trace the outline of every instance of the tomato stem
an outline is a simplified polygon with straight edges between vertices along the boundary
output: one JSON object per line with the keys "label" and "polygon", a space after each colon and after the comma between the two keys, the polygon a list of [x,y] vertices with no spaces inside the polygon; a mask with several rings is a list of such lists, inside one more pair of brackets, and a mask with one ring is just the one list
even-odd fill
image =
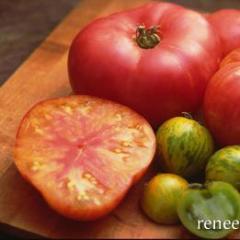
{"label": "tomato stem", "polygon": [[147,29],[145,26],[146,25],[140,25],[137,27],[136,34],[136,41],[139,47],[146,49],[154,48],[154,47],[160,43],[160,37],[158,34],[158,28],[157,26],[153,26],[153,27]]}
{"label": "tomato stem", "polygon": [[186,112],[182,112],[183,117],[184,117],[188,119],[193,119],[192,115],[190,114],[192,113]]}

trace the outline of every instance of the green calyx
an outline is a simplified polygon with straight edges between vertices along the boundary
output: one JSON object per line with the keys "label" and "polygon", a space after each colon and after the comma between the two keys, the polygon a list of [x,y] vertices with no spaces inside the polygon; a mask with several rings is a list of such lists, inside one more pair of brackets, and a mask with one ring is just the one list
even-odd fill
{"label": "green calyx", "polygon": [[160,39],[161,40],[158,34],[158,30],[156,26],[154,26],[148,29],[143,25],[141,25],[137,27],[136,34],[136,41],[139,47],[143,48],[144,49],[148,49],[153,48],[160,43]]}

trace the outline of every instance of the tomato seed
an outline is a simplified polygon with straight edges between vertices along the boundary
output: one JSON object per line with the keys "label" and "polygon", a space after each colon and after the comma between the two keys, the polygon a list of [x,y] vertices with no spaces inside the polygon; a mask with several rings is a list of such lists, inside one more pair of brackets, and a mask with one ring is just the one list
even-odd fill
{"label": "tomato seed", "polygon": [[115,151],[113,152],[118,153],[123,153],[123,151],[119,148],[117,148],[113,150]]}
{"label": "tomato seed", "polygon": [[122,119],[122,115],[118,113],[114,115],[116,116],[115,117],[117,121],[121,121]]}
{"label": "tomato seed", "polygon": [[93,176],[89,173],[84,173],[83,176],[85,178],[89,179]]}
{"label": "tomato seed", "polygon": [[37,161],[34,161],[32,166],[31,169],[33,171],[38,171],[42,169],[43,168],[43,164]]}
{"label": "tomato seed", "polygon": [[44,133],[44,132],[41,128],[37,127],[35,127],[35,132],[40,135],[43,135]]}
{"label": "tomato seed", "polygon": [[141,130],[142,130],[142,126],[139,124],[138,123],[135,127],[136,129]]}
{"label": "tomato seed", "polygon": [[67,188],[71,191],[73,190],[75,186],[74,182],[70,180],[67,184]]}
{"label": "tomato seed", "polygon": [[98,199],[94,198],[93,201],[95,204],[99,206],[100,204],[101,206],[101,203]]}
{"label": "tomato seed", "polygon": [[145,148],[148,147],[143,143],[145,142],[135,140],[135,142],[137,145],[137,146]]}
{"label": "tomato seed", "polygon": [[65,106],[63,107],[65,112],[69,114],[72,114],[73,112],[72,108],[69,106]]}

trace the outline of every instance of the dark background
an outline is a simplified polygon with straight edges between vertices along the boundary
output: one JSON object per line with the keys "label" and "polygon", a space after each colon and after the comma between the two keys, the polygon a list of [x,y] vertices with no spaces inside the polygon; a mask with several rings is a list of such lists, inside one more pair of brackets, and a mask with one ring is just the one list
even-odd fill
{"label": "dark background", "polygon": [[[0,86],[29,55],[45,38],[63,18],[80,0],[0,0]],[[170,0],[167,2],[173,2],[204,12],[212,11],[223,8],[236,8],[240,9],[240,0]],[[6,239],[7,236],[0,232],[0,239]]]}
{"label": "dark background", "polygon": [[[63,18],[80,0],[0,0],[0,86],[13,72],[44,39]],[[240,0],[169,0],[169,2],[174,2],[201,11],[212,11],[223,8],[240,8]]]}

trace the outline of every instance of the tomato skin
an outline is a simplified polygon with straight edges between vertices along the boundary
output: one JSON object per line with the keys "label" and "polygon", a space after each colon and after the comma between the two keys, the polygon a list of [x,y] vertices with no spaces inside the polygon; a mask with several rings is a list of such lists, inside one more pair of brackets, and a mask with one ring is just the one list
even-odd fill
{"label": "tomato skin", "polygon": [[183,117],[175,117],[164,122],[159,128],[157,132],[157,151],[159,155],[161,167],[162,167],[164,171],[174,173],[183,176],[187,178],[194,176],[198,174],[203,170],[207,163],[208,158],[211,156],[214,150],[214,143],[212,138],[210,134],[207,129],[194,120]]}
{"label": "tomato skin", "polygon": [[235,49],[226,56],[225,57],[221,62],[220,67],[221,68],[227,65],[231,65],[229,66],[233,67],[238,64],[239,66],[240,60],[240,48],[236,48],[238,49]]}
{"label": "tomato skin", "polygon": [[[222,56],[220,40],[204,17],[198,13],[170,3],[158,3],[154,2],[133,10],[115,14],[92,22],[77,35],[71,46],[68,59],[68,67],[70,82],[74,92],[80,94],[89,94],[117,101],[132,108],[144,116],[155,127],[168,118],[178,115],[183,111],[190,112],[196,111],[201,103],[206,85],[209,79],[216,70]],[[144,23],[146,27],[159,26],[160,43],[151,49],[144,49],[138,46],[135,40],[136,30],[139,23]]]}
{"label": "tomato skin", "polygon": [[184,189],[188,188],[188,182],[184,179],[177,175],[171,174],[159,174],[155,176],[145,185],[143,195],[141,200],[141,204],[142,208],[148,217],[154,221],[158,223],[165,224],[176,224],[179,220],[177,214],[177,202],[180,196]]}
{"label": "tomato skin", "polygon": [[239,172],[240,166],[240,145],[235,145],[237,146],[230,146],[223,148],[219,150],[211,156],[208,162],[206,169],[206,180],[209,181],[220,181],[227,182],[231,184],[239,190],[240,190],[240,176]]}
{"label": "tomato skin", "polygon": [[207,126],[214,136],[217,142],[222,146],[232,145],[236,145],[240,144],[240,127],[239,129],[240,115],[239,105],[240,99],[240,56],[240,49],[236,49],[231,53],[224,59],[218,72],[214,75],[209,84],[206,90],[204,101],[204,116]]}
{"label": "tomato skin", "polygon": [[231,221],[240,219],[240,197],[239,193],[231,184],[219,181],[215,181],[207,184],[205,186],[200,184],[194,184],[184,191],[181,196],[178,202],[177,212],[180,219],[183,225],[191,232],[197,236],[201,238],[208,239],[219,239],[223,238],[235,229],[224,229],[222,225],[220,229],[213,229],[214,225],[211,225],[212,229],[204,229],[203,225],[198,228],[199,225],[198,220],[210,220],[212,224],[214,220],[218,220],[222,221],[229,220]]}
{"label": "tomato skin", "polygon": [[216,31],[219,35],[222,42],[224,54],[224,56],[231,52],[233,50],[240,47],[240,11],[235,9],[223,9],[218,11],[217,11],[207,16],[210,23],[212,24]]}
{"label": "tomato skin", "polygon": [[41,194],[49,205],[63,216],[84,221],[97,219],[111,212],[121,201],[130,187],[140,179],[147,169],[153,158],[155,151],[155,135],[147,121],[129,108],[110,101],[88,96],[70,96],[61,98],[43,101],[34,106],[24,117],[19,127],[14,150],[14,161],[22,176],[32,184]]}

